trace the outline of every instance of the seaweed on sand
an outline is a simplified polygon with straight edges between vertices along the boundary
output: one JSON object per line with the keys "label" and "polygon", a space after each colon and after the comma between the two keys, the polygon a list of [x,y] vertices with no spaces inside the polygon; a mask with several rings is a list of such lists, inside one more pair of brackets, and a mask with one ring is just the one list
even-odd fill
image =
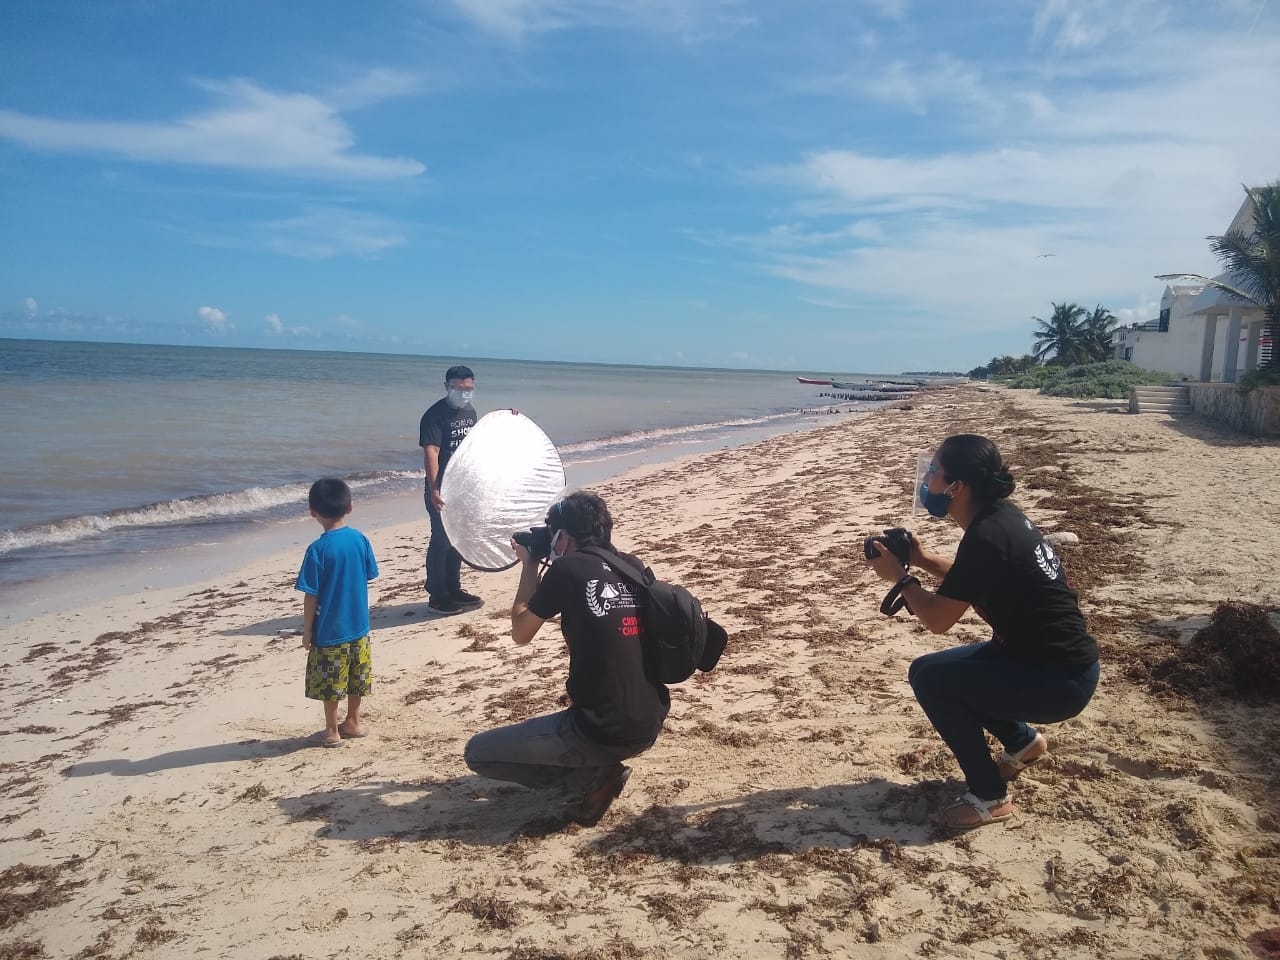
{"label": "seaweed on sand", "polygon": [[37,866],[19,863],[0,872],[0,929],[6,929],[25,919],[28,915],[66,903],[71,899],[70,890],[86,885],[87,881],[59,881],[59,875],[66,869],[78,869],[83,861],[81,857],[74,857],[62,864]]}
{"label": "seaweed on sand", "polygon": [[1214,696],[1268,700],[1280,699],[1280,633],[1271,620],[1271,610],[1254,604],[1225,602],[1218,605],[1212,615],[1209,624],[1194,634],[1189,642],[1172,656],[1153,666],[1151,676],[1153,682],[1199,700]]}

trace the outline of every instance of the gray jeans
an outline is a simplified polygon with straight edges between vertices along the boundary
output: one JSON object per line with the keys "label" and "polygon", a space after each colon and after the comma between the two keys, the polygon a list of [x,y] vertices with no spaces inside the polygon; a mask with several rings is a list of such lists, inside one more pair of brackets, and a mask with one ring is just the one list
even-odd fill
{"label": "gray jeans", "polygon": [[481,776],[538,788],[559,787],[568,798],[579,796],[598,785],[616,763],[646,751],[653,743],[635,747],[600,744],[586,737],[578,728],[569,709],[478,734],[471,738],[465,749],[464,759],[470,769]]}

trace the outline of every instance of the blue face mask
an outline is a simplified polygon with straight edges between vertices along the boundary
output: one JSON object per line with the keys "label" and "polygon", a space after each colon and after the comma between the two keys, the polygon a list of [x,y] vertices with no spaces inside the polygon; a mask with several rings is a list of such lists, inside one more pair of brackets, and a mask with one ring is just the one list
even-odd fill
{"label": "blue face mask", "polygon": [[929,492],[927,484],[921,484],[918,494],[920,503],[930,515],[936,518],[943,518],[947,516],[952,496],[944,492],[940,493]]}

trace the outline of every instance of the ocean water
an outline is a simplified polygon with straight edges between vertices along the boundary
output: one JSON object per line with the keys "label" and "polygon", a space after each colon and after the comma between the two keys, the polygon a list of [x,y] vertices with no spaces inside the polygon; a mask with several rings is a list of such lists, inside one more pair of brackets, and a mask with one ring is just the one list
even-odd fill
{"label": "ocean water", "polygon": [[[443,394],[443,372],[453,362],[468,363],[477,373],[476,411],[514,407],[534,419],[558,446],[570,480],[598,479],[637,460],[671,458],[696,449],[729,445],[818,423],[832,402],[782,372],[646,367],[348,353],[7,340],[0,340],[0,417],[8,440],[0,469],[0,599],[23,584],[103,567],[122,558],[220,540],[252,528],[304,517],[307,488],[318,476],[339,475],[350,481],[363,512],[381,498],[420,498],[423,475],[417,428],[422,412]],[[840,409],[872,409],[881,404],[843,402]],[[845,380],[873,376],[847,372]]]}

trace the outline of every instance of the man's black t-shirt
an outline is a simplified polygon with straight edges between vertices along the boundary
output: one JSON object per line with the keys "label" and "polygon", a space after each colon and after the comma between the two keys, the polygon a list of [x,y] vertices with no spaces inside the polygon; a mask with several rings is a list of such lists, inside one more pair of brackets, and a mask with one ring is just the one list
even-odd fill
{"label": "man's black t-shirt", "polygon": [[[567,688],[577,722],[585,734],[597,742],[612,745],[647,745],[659,734],[671,702],[665,686],[651,683],[645,674],[640,610],[634,590],[600,558],[576,551],[552,563],[527,606],[530,611],[545,621],[559,614],[570,657]],[[621,558],[640,567],[644,566],[634,557],[620,553]]]}
{"label": "man's black t-shirt", "polygon": [[939,595],[966,602],[993,628],[993,643],[1010,657],[1065,669],[1090,666],[1098,657],[1098,645],[1088,633],[1075,592],[1070,588],[1058,557],[1037,528],[1009,501],[1000,499],[980,512],[965,532],[957,550],[955,561],[938,589]]}
{"label": "man's black t-shirt", "polygon": [[439,450],[438,460],[439,470],[437,482],[442,480],[447,462],[477,421],[476,411],[470,403],[459,409],[453,408],[446,398],[442,398],[430,407],[421,418],[419,446],[436,446]]}

